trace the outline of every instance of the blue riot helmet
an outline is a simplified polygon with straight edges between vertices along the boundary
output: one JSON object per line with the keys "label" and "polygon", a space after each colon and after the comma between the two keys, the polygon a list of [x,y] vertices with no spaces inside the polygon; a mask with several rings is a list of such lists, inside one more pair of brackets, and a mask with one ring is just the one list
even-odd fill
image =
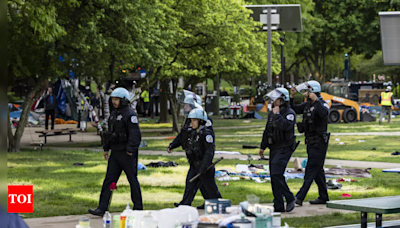
{"label": "blue riot helmet", "polygon": [[321,87],[320,83],[314,80],[310,80],[312,81],[305,82],[297,86],[296,85],[296,90],[300,93],[304,94],[310,92],[314,93],[318,93],[321,92]]}
{"label": "blue riot helmet", "polygon": [[290,98],[288,90],[284,88],[277,88],[267,94],[263,97],[265,101],[271,100],[274,101],[279,98],[280,98],[284,101],[286,101],[286,102],[290,100]]}
{"label": "blue riot helmet", "polygon": [[205,122],[202,124],[206,124],[205,123],[208,119],[207,114],[204,110],[196,108],[191,111],[190,112],[188,116],[189,119],[195,119],[202,120]]}
{"label": "blue riot helmet", "polygon": [[120,104],[120,105],[125,106],[129,105],[129,93],[126,89],[122,87],[117,87],[119,88],[114,89],[110,96],[111,98],[116,97],[121,99]]}

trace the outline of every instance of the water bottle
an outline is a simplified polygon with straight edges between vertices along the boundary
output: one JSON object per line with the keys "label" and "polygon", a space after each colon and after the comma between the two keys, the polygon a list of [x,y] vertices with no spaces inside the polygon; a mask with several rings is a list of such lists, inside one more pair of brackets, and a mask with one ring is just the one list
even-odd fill
{"label": "water bottle", "polygon": [[144,216],[141,221],[141,228],[158,228],[158,222],[156,218],[152,215],[150,211],[146,211]]}
{"label": "water bottle", "polygon": [[111,228],[111,214],[107,211],[106,211],[103,217],[103,228]]}

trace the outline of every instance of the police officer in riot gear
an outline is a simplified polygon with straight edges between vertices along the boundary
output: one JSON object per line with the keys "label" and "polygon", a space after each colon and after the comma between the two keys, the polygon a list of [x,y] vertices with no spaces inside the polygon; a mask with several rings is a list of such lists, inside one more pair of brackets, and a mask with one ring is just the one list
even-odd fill
{"label": "police officer in riot gear", "polygon": [[[289,107],[289,91],[283,88],[277,88],[264,96],[264,100],[273,100],[273,107],[272,112],[269,113],[268,120],[264,133],[259,153],[262,158],[264,157],[264,150],[268,147],[270,150],[270,157],[269,161],[271,180],[272,189],[274,197],[274,207],[276,212],[291,212],[295,207],[296,198],[290,190],[285,180],[284,173],[291,156],[298,144],[295,139],[294,130],[296,118],[296,113]],[[283,197],[285,198],[287,203],[286,210],[285,210]]]}
{"label": "police officer in riot gear", "polygon": [[[108,210],[108,206],[111,193],[109,189],[110,184],[114,182],[117,183],[122,171],[124,171],[130,184],[131,190],[131,198],[134,204],[133,209],[136,210],[143,210],[141,191],[137,176],[138,154],[138,150],[141,140],[141,133],[139,127],[137,114],[129,106],[129,92],[123,88],[116,88],[111,94],[113,106],[115,107],[108,120],[109,127],[109,131],[104,133],[104,143],[103,147],[104,151],[104,157],[108,162],[107,173],[101,190],[99,206],[96,210],[89,209],[89,213],[94,215],[103,216],[106,210]],[[109,157],[109,151],[111,148],[111,154]]]}
{"label": "police officer in riot gear", "polygon": [[[208,198],[211,199],[222,198],[215,181],[215,168],[207,169],[212,163],[215,151],[214,136],[213,132],[208,128],[204,126],[208,120],[206,112],[198,108],[190,111],[188,118],[191,122],[191,127],[187,131],[187,138],[185,138],[186,142],[184,142],[186,155],[190,164],[190,168],[187,175],[185,189],[185,193],[180,205],[188,205],[190,206],[198,190],[202,186],[206,190]],[[191,183],[188,181],[191,179],[201,172],[201,175],[198,179]]]}
{"label": "police officer in riot gear", "polygon": [[[188,140],[188,132],[191,127],[191,121],[189,118],[186,118],[182,127],[181,131],[171,144],[169,146],[167,150],[171,154],[171,150],[176,148],[180,146],[185,150],[186,148],[186,144]],[[185,95],[184,102],[183,100],[184,106],[184,113],[186,117],[187,117],[190,112],[195,109],[199,109],[203,110],[201,103],[201,98],[197,95],[192,92],[188,91],[184,91]],[[215,136],[212,125],[212,120],[207,115],[207,121],[205,127],[211,131],[213,136]],[[206,189],[202,184],[200,187],[200,191],[204,199],[211,199]],[[173,203],[176,207],[185,202],[188,195],[186,191],[183,198],[182,203]],[[204,204],[196,208],[200,209],[204,209]],[[223,198],[220,194],[217,198]]]}
{"label": "police officer in riot gear", "polygon": [[[325,172],[323,168],[327,151],[330,135],[327,130],[329,110],[329,106],[322,98],[320,94],[321,88],[319,82],[313,80],[301,84],[295,87],[291,88],[290,102],[293,109],[297,114],[303,114],[303,121],[296,124],[300,133],[305,133],[308,158],[303,185],[296,196],[297,199],[296,204],[301,206],[310,188],[310,187],[314,180],[318,186],[319,195],[318,199],[310,201],[311,204],[325,204],[329,199],[326,184]],[[308,101],[295,106],[293,97],[296,92],[304,94]]]}

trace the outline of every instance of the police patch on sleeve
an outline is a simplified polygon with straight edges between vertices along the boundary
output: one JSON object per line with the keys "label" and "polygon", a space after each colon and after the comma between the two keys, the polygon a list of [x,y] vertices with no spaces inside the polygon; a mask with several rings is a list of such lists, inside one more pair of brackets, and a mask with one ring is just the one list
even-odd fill
{"label": "police patch on sleeve", "polygon": [[294,121],[295,117],[293,114],[290,114],[286,116],[287,119],[291,121]]}
{"label": "police patch on sleeve", "polygon": [[207,122],[205,126],[208,127],[212,126],[212,124],[210,120],[207,120]]}
{"label": "police patch on sleeve", "polygon": [[206,137],[206,141],[209,143],[213,143],[213,139],[212,135],[207,135]]}
{"label": "police patch on sleeve", "polygon": [[131,118],[131,122],[135,124],[139,123],[138,122],[137,116],[132,116]]}
{"label": "police patch on sleeve", "polygon": [[325,108],[330,109],[329,105],[326,103],[324,103],[324,107],[327,107]]}

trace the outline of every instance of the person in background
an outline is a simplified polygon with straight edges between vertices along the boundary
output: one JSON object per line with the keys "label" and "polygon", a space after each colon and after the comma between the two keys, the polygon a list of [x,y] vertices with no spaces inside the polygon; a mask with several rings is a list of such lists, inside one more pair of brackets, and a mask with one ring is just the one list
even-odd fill
{"label": "person in background", "polygon": [[229,96],[229,94],[227,93],[225,88],[223,88],[223,90],[220,94],[220,96]]}
{"label": "person in background", "polygon": [[49,87],[45,96],[43,100],[44,100],[45,112],[45,129],[48,130],[48,125],[49,117],[51,117],[51,130],[54,130],[55,114],[56,109],[57,105],[57,99],[55,95],[53,95],[51,86]]}
{"label": "person in background", "polygon": [[[148,116],[149,108],[149,104],[150,100],[149,97],[149,93],[147,89],[146,89],[142,92],[141,97],[142,98],[144,103],[143,102],[143,107],[145,112],[144,117],[149,117]],[[148,120],[145,118],[144,118],[144,120]]]}
{"label": "person in background", "polygon": [[387,111],[389,116],[388,118],[388,122],[391,123],[392,123],[392,119],[391,121],[392,115],[392,107],[395,103],[394,101],[393,94],[391,91],[391,86],[387,86],[387,88],[385,92],[382,92],[380,97],[379,102],[380,103],[382,108],[379,120],[379,124],[381,124],[383,119],[386,114]]}

